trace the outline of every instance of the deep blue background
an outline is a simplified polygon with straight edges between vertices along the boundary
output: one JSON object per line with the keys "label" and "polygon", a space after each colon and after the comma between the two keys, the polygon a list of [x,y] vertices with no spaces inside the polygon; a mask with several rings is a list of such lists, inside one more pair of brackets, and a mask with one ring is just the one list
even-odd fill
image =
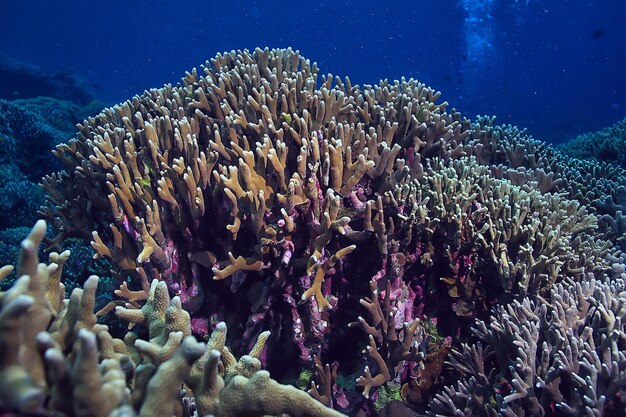
{"label": "deep blue background", "polygon": [[[148,88],[179,80],[184,71],[199,65],[219,51],[259,46],[282,47],[291,46],[313,61],[317,61],[322,72],[350,76],[353,83],[374,83],[383,78],[414,77],[443,92],[443,98],[465,115],[496,114],[499,121],[526,127],[539,139],[561,141],[583,132],[599,129],[626,117],[626,0],[503,0],[305,1],[194,1],[155,0],[63,1],[35,0],[18,2],[5,0],[0,11],[0,53],[38,65],[47,71],[71,68],[94,85],[97,97],[108,103],[121,101]],[[468,39],[481,41],[482,45],[468,44]]]}

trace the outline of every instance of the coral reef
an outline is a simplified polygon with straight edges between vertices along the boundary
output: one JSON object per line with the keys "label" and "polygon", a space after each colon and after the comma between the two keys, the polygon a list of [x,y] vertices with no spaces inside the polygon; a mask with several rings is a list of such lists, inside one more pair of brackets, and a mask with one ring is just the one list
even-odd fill
{"label": "coral reef", "polygon": [[[497,126],[494,119],[485,117],[479,119],[472,134],[465,143],[465,149],[468,154],[475,156],[480,164],[490,166],[491,175],[497,178],[504,178],[521,187],[538,189],[542,192],[559,193],[584,205],[590,213],[595,214],[599,220],[599,233],[608,232],[611,238],[618,241],[622,250],[626,249],[626,223],[622,216],[626,211],[626,170],[613,164],[587,159],[580,159],[568,156],[550,145],[532,138],[524,131],[512,126]],[[607,131],[619,130],[617,125]]]}
{"label": "coral reef", "polygon": [[[77,137],[54,151],[67,170],[47,176],[42,183],[49,198],[42,214],[54,227],[57,235],[48,241],[50,250],[59,250],[69,237],[90,241],[98,256],[114,263],[119,287],[114,298],[97,313],[102,318],[114,315],[146,329],[147,335],[133,344],[166,372],[173,372],[165,360],[189,333],[211,341],[226,323],[228,352],[220,356],[243,376],[230,378],[227,364],[223,383],[234,384],[248,396],[247,383],[257,383],[265,389],[280,389],[261,371],[246,375],[250,362],[233,359],[264,346],[253,369],[263,366],[280,383],[295,383],[303,371],[314,370],[310,395],[321,403],[353,415],[375,415],[392,398],[419,412],[449,415],[548,414],[586,407],[595,415],[609,415],[622,407],[624,344],[622,283],[625,259],[618,247],[626,182],[620,171],[571,159],[511,126],[497,126],[492,118],[466,119],[439,100],[439,93],[413,79],[359,86],[331,75],[319,77],[317,67],[291,49],[221,53],[199,71],[187,72],[180,84],[164,86],[107,109],[79,125]],[[563,351],[579,334],[583,339],[568,360],[590,362],[562,373]],[[198,403],[210,404],[217,388],[194,388],[198,382],[187,381]],[[568,327],[559,312],[578,308],[579,321]],[[194,358],[181,353],[171,359],[181,363],[179,381]],[[304,401],[303,393],[285,388],[284,397]],[[200,351],[192,342],[183,342],[182,352]],[[206,363],[214,370],[219,357],[210,353]],[[589,380],[603,384],[591,398]],[[459,394],[449,385],[460,371]],[[222,389],[214,374],[204,376]],[[180,313],[168,320],[169,307]]]}
{"label": "coral reef", "polygon": [[[75,133],[75,124],[102,107],[93,100],[87,90],[79,93],[79,84],[65,85],[72,82],[70,78],[49,79],[39,71],[27,71],[25,65],[13,63],[13,71],[9,71],[7,61],[0,59],[1,84],[5,83],[16,89],[20,89],[20,83],[28,81],[30,94],[55,94],[60,97],[77,100],[80,104],[60,98],[39,96],[32,97],[23,91],[14,97],[23,97],[10,101],[0,99],[0,210],[4,214],[0,219],[0,265],[13,261],[15,242],[21,240],[24,228],[30,227],[38,218],[37,212],[44,203],[44,193],[38,183],[43,176],[63,167],[58,161],[49,157],[49,152],[60,143],[68,140]],[[36,82],[38,78],[43,83],[56,83],[56,89],[46,89]],[[81,275],[79,286],[87,275],[81,274],[80,269],[70,268],[76,276]],[[5,289],[15,279],[13,275],[0,286]],[[3,87],[0,85],[0,97],[5,97]],[[60,94],[65,90],[68,94]]]}
{"label": "coral reef", "polygon": [[29,99],[39,97],[47,97],[74,103],[80,106],[86,106],[94,100],[93,95],[84,79],[69,71],[63,70],[51,73],[30,64],[0,54],[0,99],[8,100]]}
{"label": "coral reef", "polygon": [[0,147],[0,163],[15,165],[30,181],[37,181],[43,176],[61,167],[58,162],[49,157],[46,153],[32,152],[33,149],[52,150],[56,146],[71,137],[72,130],[64,131],[59,130],[50,125],[39,114],[30,110],[28,104],[18,104],[10,101],[0,100],[0,132],[2,139],[2,147]]}
{"label": "coral reef", "polygon": [[[191,326],[189,314],[181,308],[180,297],[170,298],[165,283],[153,280],[146,304],[140,309],[117,308],[119,316],[133,323],[145,323],[149,329],[148,340],[140,340],[135,333],[128,332],[124,340],[113,338],[106,326],[97,323],[94,307],[98,277],[90,276],[82,289],[73,289],[70,299],[63,299],[63,285],[60,281],[63,265],[70,253],[50,254],[50,264],[39,263],[37,253],[46,230],[45,221],[39,221],[22,243],[18,271],[20,277],[8,291],[0,293],[0,349],[2,356],[0,367],[0,412],[24,415],[104,416],[115,415],[163,416],[199,414],[220,417],[275,415],[286,413],[293,416],[312,417],[338,417],[342,415],[325,406],[304,392],[293,387],[280,385],[261,369],[259,359],[267,334],[263,334],[249,354],[236,359],[225,345],[226,327],[224,323],[218,324],[207,343],[200,343],[190,334]],[[194,391],[193,400],[181,387],[184,383]],[[4,278],[12,267],[0,267],[0,280]]]}
{"label": "coral reef", "polygon": [[596,132],[585,133],[561,145],[560,150],[567,155],[579,159],[594,159],[601,162],[605,162],[615,164],[625,168],[626,166],[626,154],[624,150],[626,143],[626,118],[609,127]]}
{"label": "coral reef", "polygon": [[495,308],[489,323],[479,320],[473,330],[479,342],[474,345],[463,344],[459,350],[453,350],[448,360],[463,377],[456,385],[446,387],[432,403],[432,416],[456,416],[461,409],[465,415],[548,415],[556,411],[561,415],[624,415],[626,403],[626,352],[623,347],[626,334],[622,321],[626,316],[626,294],[623,280],[617,280],[611,283],[597,281],[591,276],[584,283],[559,283],[551,289],[550,301],[539,296],[535,302],[528,298]]}

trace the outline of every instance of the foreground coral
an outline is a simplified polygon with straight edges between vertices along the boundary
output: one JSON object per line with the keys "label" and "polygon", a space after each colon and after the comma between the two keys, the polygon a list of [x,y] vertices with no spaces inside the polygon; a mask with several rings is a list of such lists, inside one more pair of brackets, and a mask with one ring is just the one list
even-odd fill
{"label": "foreground coral", "polygon": [[[262,371],[258,356],[263,348],[264,340],[260,340],[251,354],[236,360],[225,346],[226,326],[222,323],[217,326],[207,344],[197,342],[190,334],[189,314],[181,309],[180,299],[176,297],[170,300],[166,287],[154,280],[147,301],[139,314],[122,309],[117,313],[146,322],[149,329],[149,340],[141,340],[132,332],[127,333],[124,341],[112,337],[106,326],[97,323],[93,310],[98,277],[92,276],[86,282],[83,289],[74,289],[69,300],[63,298],[63,286],[60,282],[62,265],[53,262],[47,265],[38,263],[37,253],[46,229],[45,222],[39,221],[27,239],[23,241],[18,271],[19,278],[10,290],[0,293],[0,350],[2,357],[0,368],[0,412],[7,413],[65,416],[187,416],[197,408],[198,415],[214,415],[218,417],[255,416],[287,414],[293,416],[342,416],[296,388],[281,385],[271,379],[266,371]],[[0,279],[6,277],[13,267],[2,267],[0,271]],[[193,389],[193,398],[180,388],[186,385]]]}
{"label": "foreground coral", "polygon": [[462,409],[463,415],[503,415],[508,416],[557,414],[567,416],[623,415],[626,407],[626,333],[624,323],[626,316],[626,293],[623,280],[612,283],[600,282],[591,277],[586,283],[565,283],[556,285],[551,291],[550,302],[540,297],[536,302],[526,298],[521,302],[516,301],[508,306],[498,306],[489,322],[479,321],[473,330],[479,341],[476,345],[463,344],[459,350],[453,350],[449,363],[464,377],[455,385],[447,387],[432,403],[433,416],[456,416]]}
{"label": "foreground coral", "polygon": [[[261,362],[281,381],[295,381],[301,372],[316,367],[316,381],[310,393],[324,403],[346,411],[374,413],[374,400],[388,390],[416,409],[424,410],[450,375],[443,362],[451,347],[475,337],[469,329],[476,319],[490,321],[489,312],[524,300],[553,302],[554,290],[593,279],[608,286],[624,272],[624,257],[616,247],[622,214],[600,212],[620,196],[620,182],[601,181],[604,172],[570,164],[513,128],[498,127],[487,117],[473,124],[438,101],[439,93],[413,80],[382,81],[376,86],[356,86],[333,75],[318,77],[318,68],[292,50],[259,50],[220,54],[200,71],[188,72],[180,84],[151,90],[83,122],[76,138],[55,151],[68,170],[43,180],[50,199],[42,214],[54,224],[57,234],[50,244],[58,248],[69,235],[90,240],[97,256],[110,258],[119,267],[119,298],[99,313],[105,314],[117,306],[117,315],[151,329],[166,318],[166,294],[176,295],[172,302],[189,313],[192,334],[206,337],[219,321],[229,324],[229,345],[236,355],[252,350],[259,339],[266,340]],[[583,188],[605,183],[606,194],[601,196]],[[154,335],[158,346],[168,346],[165,334]],[[506,369],[517,359],[510,357],[498,365]],[[599,403],[594,405],[600,414],[609,409]]]}

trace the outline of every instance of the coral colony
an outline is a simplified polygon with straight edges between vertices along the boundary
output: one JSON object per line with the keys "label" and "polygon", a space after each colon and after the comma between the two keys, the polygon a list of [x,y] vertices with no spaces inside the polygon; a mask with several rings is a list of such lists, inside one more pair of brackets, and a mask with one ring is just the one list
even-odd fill
{"label": "coral colony", "polygon": [[[483,416],[619,416],[626,406],[625,259],[620,248],[624,241],[625,177],[621,168],[570,158],[513,127],[496,125],[490,117],[471,121],[438,101],[440,93],[412,79],[358,86],[338,77],[318,75],[318,68],[291,49],[221,53],[199,71],[187,72],[180,84],[163,86],[108,109],[78,125],[77,137],[54,151],[67,169],[42,181],[49,199],[41,214],[57,233],[48,242],[49,264],[39,263],[37,254],[47,226],[41,219],[22,244],[15,285],[0,295],[0,408],[8,415],[127,416],[214,415],[218,417],[277,415],[303,416],[378,415]],[[65,300],[61,269],[70,252],[59,250],[69,236],[90,240],[97,256],[110,260],[119,288],[109,303],[96,303],[98,277],[91,276]],[[7,276],[13,267],[3,267],[0,277]]]}

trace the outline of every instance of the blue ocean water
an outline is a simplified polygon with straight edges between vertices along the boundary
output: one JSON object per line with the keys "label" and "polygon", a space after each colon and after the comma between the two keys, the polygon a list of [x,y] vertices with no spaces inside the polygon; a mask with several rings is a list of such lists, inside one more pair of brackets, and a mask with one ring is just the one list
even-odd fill
{"label": "blue ocean water", "polygon": [[349,76],[354,83],[374,83],[383,78],[413,77],[441,91],[444,99],[467,116],[487,114],[497,116],[500,123],[510,123],[527,128],[538,139],[557,142],[610,125],[626,116],[626,2],[622,0],[516,0],[450,0],[266,2],[256,1],[155,1],[113,0],[101,2],[71,0],[60,2],[33,0],[28,2],[5,2],[0,17],[0,54],[40,67],[44,71],[68,70],[78,74],[93,86],[95,97],[107,104],[122,101],[149,88],[177,82],[185,71],[200,65],[220,51],[257,47],[292,47],[319,64],[322,73]]}

